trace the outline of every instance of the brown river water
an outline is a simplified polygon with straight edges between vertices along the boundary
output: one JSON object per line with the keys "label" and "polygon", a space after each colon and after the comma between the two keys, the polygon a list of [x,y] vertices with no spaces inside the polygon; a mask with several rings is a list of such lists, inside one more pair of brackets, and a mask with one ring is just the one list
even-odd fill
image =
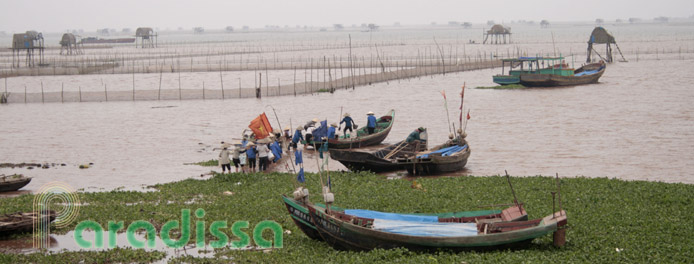
{"label": "brown river water", "polygon": [[[364,125],[368,110],[380,115],[394,108],[396,112],[394,127],[384,143],[400,141],[418,126],[428,127],[431,146],[444,142],[449,132],[441,89],[446,91],[451,120],[457,120],[461,85],[466,82],[465,107],[471,111],[467,131],[472,153],[465,170],[454,175],[497,175],[507,170],[512,175],[548,175],[602,177],[636,180],[694,183],[691,173],[694,169],[694,93],[689,84],[694,82],[694,75],[672,69],[687,69],[692,60],[642,60],[609,65],[599,84],[572,87],[511,90],[473,89],[478,86],[492,86],[491,77],[501,69],[483,70],[395,81],[316,95],[287,96],[251,99],[116,102],[7,104],[0,106],[0,146],[1,162],[66,163],[45,169],[1,168],[0,174],[22,173],[35,179],[23,191],[35,191],[48,182],[61,180],[76,189],[91,191],[111,190],[120,187],[131,190],[145,190],[144,186],[191,178],[219,168],[184,164],[217,158],[218,142],[238,138],[252,119],[265,111],[274,127],[278,124],[271,107],[275,107],[281,126],[302,124],[311,118],[328,119],[329,123],[337,121],[341,112],[350,112],[358,124]],[[337,162],[331,161],[330,170],[345,169]],[[79,169],[78,165],[93,163],[89,169]]]}

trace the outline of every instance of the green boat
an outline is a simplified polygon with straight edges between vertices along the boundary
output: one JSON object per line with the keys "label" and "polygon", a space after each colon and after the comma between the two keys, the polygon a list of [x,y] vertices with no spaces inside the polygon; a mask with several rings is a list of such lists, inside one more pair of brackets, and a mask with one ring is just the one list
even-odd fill
{"label": "green boat", "polygon": [[[397,215],[404,215],[410,221],[424,221],[420,219],[425,219],[440,222],[444,222],[467,223],[481,221],[522,221],[527,220],[527,213],[520,203],[502,210],[485,210],[422,214],[418,213],[406,214],[394,214]],[[310,215],[309,207],[319,208],[320,211],[326,211],[326,205],[318,203],[309,203],[310,205],[303,201],[294,199],[285,195],[282,196],[286,207],[292,218],[292,219],[302,232],[312,239],[319,240],[323,240],[323,238],[319,233]],[[372,214],[376,214],[383,217],[384,214],[389,215],[392,214],[365,210],[354,210],[346,209],[331,205],[329,211],[345,216],[354,217],[358,217]]]}
{"label": "green boat", "polygon": [[[502,59],[502,74],[493,76],[493,81],[498,84],[502,85],[515,84],[521,83],[521,79],[520,76],[526,74],[548,74],[562,76],[570,76],[574,75],[574,69],[569,68],[567,64],[564,63],[564,57],[518,57],[520,58],[506,59]],[[508,74],[504,74],[507,66],[508,68]]]}
{"label": "green boat", "polygon": [[[380,144],[388,135],[392,128],[394,121],[395,110],[390,110],[389,112],[379,118],[377,118],[375,130],[373,134],[368,134],[367,129],[365,126],[355,130],[350,137],[346,137],[343,135],[338,138],[330,139],[327,140],[329,149],[347,149],[358,148]],[[317,148],[321,147],[324,142],[322,141],[311,141],[306,143],[307,145],[316,147]]]}
{"label": "green boat", "polygon": [[337,249],[356,250],[389,249],[402,247],[412,250],[429,250],[444,249],[459,250],[471,248],[484,248],[525,244],[536,238],[554,232],[554,244],[561,247],[565,242],[565,226],[567,222],[567,215],[563,210],[543,218],[525,221],[511,221],[485,220],[468,223],[430,223],[384,220],[376,218],[356,217],[314,206],[309,206],[309,212],[320,236],[329,244]]}

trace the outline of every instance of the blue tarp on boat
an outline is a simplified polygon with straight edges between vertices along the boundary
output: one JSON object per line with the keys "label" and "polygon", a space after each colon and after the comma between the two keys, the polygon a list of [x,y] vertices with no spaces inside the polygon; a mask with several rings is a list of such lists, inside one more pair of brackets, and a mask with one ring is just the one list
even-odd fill
{"label": "blue tarp on boat", "polygon": [[476,223],[430,223],[414,222],[390,220],[376,219],[372,225],[373,229],[385,232],[413,236],[438,237],[456,237],[477,236],[478,232]]}
{"label": "blue tarp on boat", "polygon": [[418,156],[416,157],[419,158],[427,158],[432,154],[442,153],[440,154],[443,156],[449,156],[461,151],[467,148],[467,144],[463,146],[455,146],[443,148],[429,153]]}
{"label": "blue tarp on boat", "polygon": [[389,213],[376,211],[357,209],[348,209],[343,212],[346,214],[366,218],[376,219],[393,220],[403,221],[420,222],[438,222],[438,217],[436,216],[418,215],[414,215],[393,213]]}

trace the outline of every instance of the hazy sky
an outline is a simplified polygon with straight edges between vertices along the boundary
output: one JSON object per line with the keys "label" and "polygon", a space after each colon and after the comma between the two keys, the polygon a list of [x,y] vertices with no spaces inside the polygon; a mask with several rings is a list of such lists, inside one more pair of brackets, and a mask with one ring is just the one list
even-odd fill
{"label": "hazy sky", "polygon": [[649,20],[657,16],[678,17],[689,17],[694,15],[694,0],[589,0],[577,1],[555,0],[483,0],[479,1],[459,0],[345,0],[341,1],[327,0],[256,0],[250,1],[228,0],[73,0],[0,0],[0,30],[8,33],[25,31],[31,29],[44,32],[60,32],[70,29],[82,29],[93,32],[98,28],[135,28],[143,26],[175,29],[179,27],[187,28],[201,26],[207,29],[222,28],[229,25],[237,27],[244,25],[252,27],[262,27],[266,25],[288,25],[329,26],[336,23],[347,25],[369,23],[388,25],[398,22],[404,25],[414,24],[445,23],[449,21],[465,21],[480,23],[492,20],[499,22],[523,19],[539,21],[545,19],[552,21],[594,21],[597,17],[608,21],[620,18],[638,17]]}

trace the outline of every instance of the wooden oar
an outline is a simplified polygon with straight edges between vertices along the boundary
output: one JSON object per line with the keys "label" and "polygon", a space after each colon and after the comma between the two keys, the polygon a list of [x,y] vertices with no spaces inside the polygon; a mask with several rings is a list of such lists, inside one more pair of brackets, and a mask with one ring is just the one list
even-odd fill
{"label": "wooden oar", "polygon": [[406,143],[406,141],[402,141],[401,143],[396,146],[393,150],[384,156],[384,159],[388,159],[394,155],[398,152],[405,148],[408,145],[402,145]]}

